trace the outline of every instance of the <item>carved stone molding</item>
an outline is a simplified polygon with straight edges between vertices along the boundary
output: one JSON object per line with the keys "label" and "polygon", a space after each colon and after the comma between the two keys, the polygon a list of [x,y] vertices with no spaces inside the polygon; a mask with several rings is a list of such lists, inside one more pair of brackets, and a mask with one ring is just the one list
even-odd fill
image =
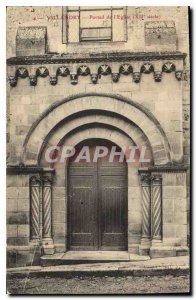
{"label": "carved stone molding", "polygon": [[7,65],[19,65],[52,64],[61,64],[78,63],[101,62],[105,61],[109,62],[118,61],[145,61],[168,60],[182,60],[186,58],[186,53],[178,52],[132,52],[128,51],[124,52],[120,51],[114,52],[92,53],[80,55],[70,54],[54,54],[38,55],[33,57],[31,56],[18,57],[14,57],[7,59]]}
{"label": "carved stone molding", "polygon": [[78,75],[76,74],[70,74],[70,78],[71,82],[72,85],[76,85],[78,82]]}
{"label": "carved stone molding", "polygon": [[57,76],[67,77],[65,76],[69,75],[70,72],[69,71],[68,67],[64,66],[62,66],[58,68],[57,71]]}
{"label": "carved stone molding", "polygon": [[171,62],[167,62],[163,65],[162,70],[167,73],[171,73],[171,72],[175,71],[175,65]]}
{"label": "carved stone molding", "polygon": [[39,67],[36,71],[36,75],[42,77],[47,77],[49,75],[49,71],[48,70],[45,66],[43,66]]}
{"label": "carved stone molding", "polygon": [[98,80],[98,74],[91,74],[91,80],[93,84],[96,84]]}
{"label": "carved stone molding", "polygon": [[140,174],[140,175],[142,187],[142,234],[140,250],[140,254],[143,255],[149,255],[150,248],[151,230],[151,187],[150,189],[151,182],[150,173],[149,173]]}
{"label": "carved stone molding", "polygon": [[154,186],[155,185],[161,185],[162,183],[162,176],[159,174],[154,174],[152,175],[151,176],[151,180]]}
{"label": "carved stone molding", "polygon": [[39,176],[34,176],[30,178],[30,225],[31,223],[30,232],[31,240],[38,240],[40,237],[40,195],[41,189],[40,191],[41,185],[41,181]]}
{"label": "carved stone molding", "polygon": [[162,76],[162,72],[158,71],[155,71],[154,74],[154,78],[155,82],[161,82]]}
{"label": "carved stone molding", "polygon": [[132,73],[133,70],[131,65],[129,64],[124,64],[119,68],[119,72],[124,75],[130,75],[128,74]]}
{"label": "carved stone molding", "polygon": [[36,243],[42,241],[42,246],[45,254],[54,254],[54,248],[52,236],[52,230],[51,226],[52,222],[51,217],[52,193],[52,181],[54,170],[52,169],[46,169],[35,167],[29,167],[29,170],[32,174],[34,171],[40,173],[33,175],[30,179],[30,233],[31,241]]}
{"label": "carved stone molding", "polygon": [[111,69],[109,65],[103,64],[105,65],[101,65],[98,69],[98,74],[105,75],[111,74]]}
{"label": "carved stone molding", "polygon": [[119,81],[119,77],[120,77],[119,73],[112,73],[112,81],[115,82],[115,83]]}
{"label": "carved stone molding", "polygon": [[50,78],[50,84],[52,85],[56,85],[57,83],[57,76],[55,75],[51,75]]}
{"label": "carved stone molding", "polygon": [[[70,82],[74,85],[78,83],[78,76],[90,76],[92,83],[97,83],[98,79],[103,75],[105,76],[111,74],[112,80],[115,83],[117,83],[122,75],[128,75],[132,74],[134,83],[140,82],[141,76],[146,76],[144,74],[154,73],[154,78],[155,82],[161,82],[162,72],[170,73],[176,70],[176,68],[173,62],[168,61],[162,65],[162,71],[154,71],[156,62],[153,63],[153,65],[149,62],[144,63],[141,67],[139,71],[135,71],[135,66],[124,62],[120,66],[112,64],[111,66],[108,64],[104,64],[97,66],[95,71],[91,73],[90,66],[85,64],[78,67],[76,72],[72,72],[69,70],[73,68],[63,65],[58,67],[55,72],[53,66],[51,74],[45,66],[40,66],[36,69],[35,74],[29,75],[30,71],[23,67],[19,67],[16,71],[14,76],[9,76],[10,86],[15,87],[17,83],[18,78],[25,78],[29,76],[30,85],[36,86],[37,82],[37,77],[45,77],[50,76],[50,85],[56,85],[58,80],[58,76],[65,77],[70,74]],[[183,71],[179,70],[175,72],[175,76],[177,80],[183,80]],[[94,70],[95,65],[91,68]]]}
{"label": "carved stone molding", "polygon": [[19,67],[16,71],[16,76],[19,77],[24,78],[28,77],[29,73],[28,75],[28,70],[27,69],[23,67]]}
{"label": "carved stone molding", "polygon": [[143,64],[143,66],[141,68],[141,72],[147,74],[149,74],[154,71],[154,69],[153,65],[149,63],[147,63]]}
{"label": "carved stone molding", "polygon": [[28,174],[34,174],[38,175],[39,174],[41,175],[45,173],[46,172],[50,174],[55,174],[55,170],[50,168],[47,168],[39,167],[36,165],[26,165],[21,164],[17,165],[8,165],[7,168],[7,174],[11,175]]}
{"label": "carved stone molding", "polygon": [[160,243],[162,239],[162,176],[159,174],[153,174],[151,177],[151,200],[152,206],[151,204],[152,216],[151,218],[152,222],[152,228],[151,226],[152,234],[152,242],[153,244]]}
{"label": "carved stone molding", "polygon": [[140,174],[141,182],[142,186],[149,186],[151,182],[151,178],[149,173],[142,173]]}
{"label": "carved stone molding", "polygon": [[140,72],[133,72],[133,80],[135,83],[139,83],[141,78],[141,76]]}
{"label": "carved stone molding", "polygon": [[88,66],[84,65],[83,65],[79,67],[78,70],[78,75],[85,76],[89,75],[90,74],[90,70]]}
{"label": "carved stone molding", "polygon": [[181,80],[182,80],[183,75],[183,71],[176,71],[175,74],[176,79],[180,81]]}
{"label": "carved stone molding", "polygon": [[15,87],[17,84],[17,77],[15,76],[9,76],[9,82],[11,87]]}
{"label": "carved stone molding", "polygon": [[32,86],[36,86],[37,84],[37,76],[35,75],[30,75],[29,77],[30,85]]}
{"label": "carved stone molding", "polygon": [[52,178],[51,173],[50,175],[46,175],[42,177],[42,181],[43,187],[42,186],[43,201],[42,199],[43,205],[42,209],[43,213],[43,239],[42,243],[44,252],[44,254],[53,254],[54,252],[54,247],[52,237],[52,189]]}

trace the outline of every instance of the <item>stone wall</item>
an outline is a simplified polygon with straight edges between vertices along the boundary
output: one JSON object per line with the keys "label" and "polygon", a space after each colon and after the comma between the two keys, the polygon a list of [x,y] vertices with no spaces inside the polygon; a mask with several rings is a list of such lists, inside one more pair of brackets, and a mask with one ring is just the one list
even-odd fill
{"label": "stone wall", "polygon": [[[174,52],[178,51],[186,53],[186,59],[151,59],[151,62],[162,74],[161,82],[155,81],[154,71],[147,74],[141,72],[141,66],[146,61],[128,61],[133,66],[134,72],[139,72],[141,76],[140,81],[136,83],[132,74],[126,75],[120,74],[120,79],[115,82],[111,74],[98,77],[98,81],[95,85],[90,76],[79,76],[77,85],[71,84],[71,76],[59,76],[58,81],[53,86],[51,77],[63,63],[49,63],[43,59],[43,63],[29,64],[24,61],[18,65],[8,63],[8,76],[14,76],[18,68],[22,67],[28,70],[28,76],[18,76],[15,86],[7,85],[8,120],[7,127],[7,164],[18,166],[23,162],[24,142],[30,129],[34,123],[51,105],[75,94],[90,94],[103,93],[127,98],[128,103],[132,101],[142,106],[146,111],[150,111],[158,121],[165,133],[171,147],[172,160],[173,164],[186,166],[189,162],[190,142],[189,116],[190,112],[189,63],[189,49],[188,16],[186,7],[128,7],[126,14],[132,16],[127,21],[127,42],[102,43],[100,48],[94,43],[62,44],[62,7],[7,7],[7,58],[13,57],[17,55],[46,55],[55,52],[57,58],[63,54],[83,59],[90,53],[96,54],[117,52],[144,53],[164,51]],[[38,263],[41,251],[40,245],[31,243],[30,238],[30,190],[29,183],[33,173],[23,174],[19,173],[15,174],[9,173],[7,181],[7,225],[8,263],[9,267],[34,263]],[[163,188],[163,246],[168,247],[185,247],[187,243],[187,230],[189,230],[187,215],[189,216],[189,192],[186,188],[189,184],[189,179],[186,180],[185,172],[167,173],[162,172]],[[54,236],[54,241],[57,251],[62,252],[66,251],[66,210],[65,175],[59,171],[54,181],[53,190],[53,204],[52,208],[53,220],[52,228]],[[129,171],[130,180],[128,194],[129,200],[136,211],[129,210],[129,250],[133,253],[138,253],[141,236],[142,202],[141,188],[137,168]],[[40,26],[45,29],[41,30],[41,36],[31,49],[23,34],[16,38],[19,25],[23,27]],[[85,63],[95,74],[100,66],[106,64],[110,66],[114,73],[119,72],[119,68],[124,62],[117,53],[116,57],[117,61],[108,60],[92,61]],[[181,80],[177,80],[174,72],[162,72],[162,66],[169,61],[176,65],[176,71],[183,71]],[[46,77],[36,76],[37,84],[30,84],[30,76],[34,76],[41,65],[49,69],[49,73]],[[31,152],[28,158],[31,163],[38,156],[36,142],[31,148]],[[46,126],[46,132],[36,132],[36,140],[41,140],[43,136],[47,134],[52,124],[49,120]],[[36,39],[35,28],[30,31],[31,38]],[[65,63],[73,72],[73,62]],[[176,255],[176,252],[170,249],[167,255]],[[100,102],[99,109],[104,109],[106,105]],[[76,102],[74,109],[83,110]],[[51,113],[53,119],[57,118],[60,114]],[[77,68],[84,63],[77,62],[74,67]],[[155,248],[153,256],[158,255]],[[106,97],[105,102],[109,103]],[[116,105],[116,112],[119,112]],[[70,111],[74,108],[70,106]]]}
{"label": "stone wall", "polygon": [[[16,35],[18,26],[47,26],[48,42],[48,51],[58,53],[86,53],[92,51],[92,52],[97,52],[118,50],[139,51],[176,51],[176,50],[188,53],[188,39],[189,41],[188,32],[188,7],[161,7],[127,7],[127,15],[131,17],[127,21],[127,29],[128,41],[119,43],[102,43],[100,50],[94,43],[82,44],[82,47],[77,48],[77,44],[62,44],[62,7],[49,7],[7,7],[7,57],[15,56],[16,52]],[[145,30],[144,30],[146,22],[152,22],[150,21],[169,22],[165,25],[171,29],[172,27],[171,21],[175,23],[177,39],[177,43],[170,43],[170,34],[163,38],[164,41],[159,43],[155,42],[150,44],[145,42]],[[148,26],[148,27],[156,29],[158,25]],[[162,24],[161,25],[163,28],[166,26]]]}

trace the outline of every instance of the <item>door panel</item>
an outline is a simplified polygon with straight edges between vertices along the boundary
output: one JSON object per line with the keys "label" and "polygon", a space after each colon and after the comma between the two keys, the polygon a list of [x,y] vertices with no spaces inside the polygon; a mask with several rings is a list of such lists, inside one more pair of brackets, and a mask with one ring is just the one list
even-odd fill
{"label": "door panel", "polygon": [[98,245],[97,238],[97,231],[96,220],[97,216],[95,211],[96,201],[96,181],[95,166],[89,166],[89,168],[85,166],[82,167],[81,165],[78,167],[73,164],[70,167],[69,177],[70,181],[69,198],[69,211],[68,215],[69,231],[69,245],[70,250],[93,250],[97,249]]}
{"label": "door panel", "polygon": [[[106,162],[104,158],[95,163],[87,163],[83,162],[78,163],[70,162],[68,170],[69,189],[68,192],[68,246],[70,250],[127,250],[127,217],[128,213],[127,204],[127,166],[125,162],[121,163],[116,162],[112,163]],[[91,150],[95,146],[91,146]]]}
{"label": "door panel", "polygon": [[126,177],[124,172],[121,172],[126,169],[118,169],[112,170],[112,166],[106,170],[102,170],[100,167],[98,176],[99,180],[99,190],[100,212],[101,242],[99,247],[103,250],[126,250],[127,248],[127,198]]}

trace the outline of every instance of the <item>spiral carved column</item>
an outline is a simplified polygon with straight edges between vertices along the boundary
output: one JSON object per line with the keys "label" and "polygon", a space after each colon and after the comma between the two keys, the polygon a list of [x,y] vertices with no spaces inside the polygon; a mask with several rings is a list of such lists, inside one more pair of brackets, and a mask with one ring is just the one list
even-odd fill
{"label": "spiral carved column", "polygon": [[150,174],[141,174],[142,194],[142,233],[141,244],[139,250],[140,254],[143,255],[148,255],[149,253],[150,247],[151,227],[151,197],[150,182],[151,184],[150,178]]}
{"label": "spiral carved column", "polygon": [[162,179],[161,175],[157,174],[156,175],[152,175],[151,180],[152,180],[151,184],[152,188],[152,220],[152,244],[157,244],[161,243],[162,239]]}
{"label": "spiral carved column", "polygon": [[52,177],[50,176],[45,176],[42,178],[43,188],[42,192],[43,200],[43,205],[42,209],[43,213],[43,242],[42,240],[43,246],[44,254],[53,254],[54,252],[54,248],[52,236],[52,206],[51,208],[52,202]]}
{"label": "spiral carved column", "polygon": [[30,180],[30,223],[31,224],[30,231],[31,240],[34,241],[39,240],[40,236],[40,194],[41,188],[40,190],[41,184],[41,182],[39,177],[37,176],[32,176]]}

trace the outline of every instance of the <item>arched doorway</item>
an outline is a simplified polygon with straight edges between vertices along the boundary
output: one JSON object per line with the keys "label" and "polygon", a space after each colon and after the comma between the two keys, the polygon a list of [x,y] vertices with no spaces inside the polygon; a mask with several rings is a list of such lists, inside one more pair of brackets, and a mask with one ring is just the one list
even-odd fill
{"label": "arched doorway", "polygon": [[[127,174],[127,165],[125,161],[119,162],[119,156],[115,156],[115,159],[109,163],[109,154],[103,157],[93,161],[96,146],[104,146],[110,151],[113,145],[118,153],[122,150],[119,147],[107,140],[99,139],[91,139],[82,142],[77,147],[77,154],[68,162],[68,207],[67,211],[68,229],[68,250],[127,250],[128,246],[127,238],[128,220],[128,206],[127,195],[128,191]],[[88,147],[90,155],[90,161],[82,160],[76,162],[76,156],[84,146]]]}

